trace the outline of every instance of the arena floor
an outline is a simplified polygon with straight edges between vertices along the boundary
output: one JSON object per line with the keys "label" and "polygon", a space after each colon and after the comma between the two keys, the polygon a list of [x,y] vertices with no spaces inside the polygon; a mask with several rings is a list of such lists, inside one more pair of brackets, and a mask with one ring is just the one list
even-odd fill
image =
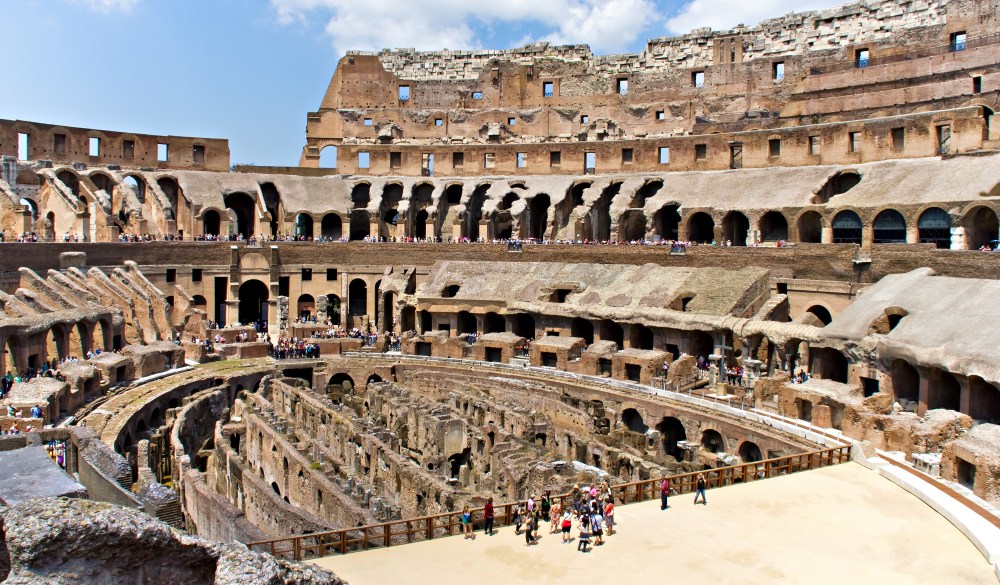
{"label": "arena floor", "polygon": [[317,562],[354,585],[382,585],[386,583],[440,583],[444,582],[521,584],[618,582],[647,578],[669,583],[750,584],[796,583],[825,584],[864,583],[996,584],[992,568],[966,537],[932,509],[891,482],[854,463],[708,492],[709,506],[692,505],[693,496],[672,496],[670,509],[661,512],[657,501],[618,507],[619,532],[606,539],[606,544],[585,554],[576,551],[576,544],[561,544],[558,535],[547,535],[548,524],[542,524],[540,545],[529,547],[507,527],[491,538],[479,533],[474,541],[456,537],[323,559]]}

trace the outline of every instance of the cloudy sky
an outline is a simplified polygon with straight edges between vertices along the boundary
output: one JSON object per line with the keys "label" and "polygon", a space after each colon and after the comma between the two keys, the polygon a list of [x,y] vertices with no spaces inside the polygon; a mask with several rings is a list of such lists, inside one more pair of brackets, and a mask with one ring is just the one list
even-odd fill
{"label": "cloudy sky", "polygon": [[844,0],[442,0],[20,0],[4,3],[4,32],[0,46],[10,58],[4,61],[0,117],[133,132],[229,138],[233,161],[269,165],[296,165],[304,141],[305,113],[317,108],[339,58],[349,49],[376,50],[385,47],[414,47],[419,49],[508,48],[542,40],[558,43],[588,43],[597,54],[641,51],[648,38],[677,35],[705,25],[717,30],[799,11],[837,6]]}

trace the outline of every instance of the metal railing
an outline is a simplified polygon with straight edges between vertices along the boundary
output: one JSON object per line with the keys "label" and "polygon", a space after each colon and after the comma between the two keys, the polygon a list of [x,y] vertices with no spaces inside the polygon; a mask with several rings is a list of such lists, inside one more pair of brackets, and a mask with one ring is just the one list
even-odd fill
{"label": "metal railing", "polygon": [[[462,530],[461,520],[462,512],[445,513],[339,530],[247,543],[249,550],[269,553],[275,556],[298,561],[417,542],[459,534]],[[850,461],[851,446],[842,445],[836,447],[761,461],[670,476],[671,486],[678,494],[691,493],[695,490],[698,474],[704,474],[708,488],[716,488],[831,466]],[[611,490],[616,503],[626,504],[658,499],[661,477],[612,486]],[[494,508],[494,526],[512,525],[514,516],[514,507],[524,502],[497,504]],[[480,527],[484,523],[483,508],[477,508],[471,511],[474,527]],[[574,498],[572,493],[554,496],[564,507]]]}

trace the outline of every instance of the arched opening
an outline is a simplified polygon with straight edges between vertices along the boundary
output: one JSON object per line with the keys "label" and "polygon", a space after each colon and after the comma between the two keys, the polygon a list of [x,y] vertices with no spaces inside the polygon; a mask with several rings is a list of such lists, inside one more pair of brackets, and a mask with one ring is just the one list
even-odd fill
{"label": "arched opening", "polygon": [[383,238],[397,237],[397,232],[396,228],[399,224],[400,216],[398,209],[399,204],[403,197],[403,186],[397,183],[392,183],[385,186],[383,191],[382,200],[379,209],[379,236]]}
{"label": "arched opening", "polygon": [[123,178],[123,185],[127,185],[133,192],[140,203],[144,203],[146,198],[146,185],[142,178],[136,176],[130,175]]}
{"label": "arched opening", "polygon": [[599,327],[600,337],[601,341],[613,341],[616,343],[619,350],[624,347],[624,331],[622,326],[615,322],[608,320],[602,320]]}
{"label": "arched opening", "polygon": [[427,209],[421,209],[414,215],[414,224],[412,233],[414,238],[420,240],[424,240],[428,238],[427,227],[429,216]]}
{"label": "arched opening", "polygon": [[205,297],[201,295],[194,295],[192,305],[194,308],[198,308],[204,310],[207,305],[207,301]]}
{"label": "arched opening", "polygon": [[416,311],[414,306],[404,306],[400,314],[400,332],[416,331]]}
{"label": "arched opening", "polygon": [[165,219],[172,220],[177,219],[175,214],[178,207],[178,203],[180,199],[181,190],[177,181],[170,177],[164,177],[157,180],[157,183],[168,202],[169,208],[163,210]]}
{"label": "arched opening", "polygon": [[935,369],[931,371],[931,383],[928,394],[928,410],[935,409],[946,409],[956,411],[960,411],[961,397],[961,388],[960,384],[955,376],[949,372],[943,370]]}
{"label": "arched opening", "polygon": [[706,243],[714,241],[714,221],[710,215],[704,212],[696,212],[687,220],[688,230],[688,241],[700,243]]}
{"label": "arched opening", "polygon": [[341,300],[338,294],[327,294],[327,315],[333,325],[341,325]]}
{"label": "arched opening", "polygon": [[482,217],[482,207],[491,185],[490,183],[486,183],[477,186],[470,197],[466,206],[466,211],[462,220],[462,236],[472,240],[477,240],[481,235],[479,230]]}
{"label": "arched opening", "polygon": [[320,168],[337,168],[338,164],[338,147],[330,145],[323,148],[320,152]]}
{"label": "arched opening", "polygon": [[862,242],[862,222],[858,214],[850,210],[843,210],[834,217],[832,224],[834,243],[843,244],[855,244],[860,245]]}
{"label": "arched opening", "polygon": [[825,307],[821,305],[815,305],[806,310],[807,312],[815,315],[817,319],[822,322],[824,326],[829,325],[832,321],[832,316],[829,310]]}
{"label": "arched opening", "polygon": [[75,197],[80,197],[79,183],[79,179],[74,173],[67,170],[64,170],[57,173],[56,177],[66,188],[70,190]]}
{"label": "arched opening", "polygon": [[370,236],[370,217],[367,211],[359,209],[353,209],[350,214],[350,231],[349,240],[356,241],[364,240]]}
{"label": "arched opening", "polygon": [[522,233],[524,237],[529,239],[544,240],[547,235],[546,233],[548,225],[548,213],[551,203],[550,197],[547,194],[539,193],[529,200],[526,211],[527,215],[526,219],[522,223]]}
{"label": "arched opening", "polygon": [[878,214],[873,221],[874,243],[878,244],[891,243],[906,243],[906,230],[907,228],[905,219],[901,213],[892,209],[887,209]]}
{"label": "arched opening", "polygon": [[936,207],[932,207],[924,211],[918,219],[918,237],[920,243],[932,243],[939,249],[949,249],[951,246],[951,232],[952,224],[950,215],[943,209]]}
{"label": "arched opening", "polygon": [[209,210],[204,212],[203,217],[203,233],[206,235],[218,236],[221,228],[221,221],[220,214],[214,210]]}
{"label": "arched opening", "polygon": [[562,200],[556,207],[556,223],[559,229],[567,228],[572,218],[574,209],[584,204],[584,192],[593,184],[590,182],[579,182],[571,186]]}
{"label": "arched opening", "polygon": [[654,333],[650,328],[640,324],[633,324],[630,328],[630,346],[635,349],[650,350],[654,349]]}
{"label": "arched opening", "polygon": [[749,220],[743,213],[736,211],[731,211],[723,218],[723,240],[731,242],[735,246],[746,246],[748,238],[750,225]]}
{"label": "arched opening", "polygon": [[505,321],[504,321],[503,317],[496,313],[490,312],[485,315],[484,320],[484,333],[502,333],[506,331]]}
{"label": "arched opening", "polygon": [[339,215],[335,213],[328,213],[321,219],[321,235],[326,240],[339,240],[342,236],[342,221]]}
{"label": "arched opening", "polygon": [[642,187],[638,189],[630,202],[629,208],[640,209],[644,207],[647,200],[652,197],[663,187],[664,183],[662,180],[656,179],[646,182]]}
{"label": "arched opening", "polygon": [[892,364],[891,376],[894,396],[897,401],[906,400],[915,403],[919,398],[919,375],[916,369],[907,362],[900,360],[895,360]]}
{"label": "arched opening", "polygon": [[769,211],[762,216],[759,223],[761,241],[766,242],[774,242],[783,241],[788,239],[788,224],[786,218],[780,213],[776,211]]}
{"label": "arched opening", "polygon": [[466,311],[459,311],[457,319],[458,323],[458,334],[475,334],[477,331],[477,321],[475,316]]}
{"label": "arched opening", "polygon": [[619,229],[620,239],[627,242],[640,241],[644,240],[646,235],[647,227],[645,214],[640,209],[626,211],[622,215],[619,222]]}
{"label": "arched opening", "polygon": [[702,447],[708,451],[714,453],[721,453],[725,451],[725,443],[723,438],[719,432],[712,429],[708,429],[703,432],[701,442]]}
{"label": "arched opening", "polygon": [[281,208],[281,198],[276,186],[270,182],[260,183],[260,189],[263,202],[266,210],[270,216],[269,225],[270,235],[275,238],[278,235],[279,221],[282,215]]}
{"label": "arched opening", "polygon": [[632,432],[641,433],[647,433],[648,428],[639,412],[633,408],[627,408],[622,412],[621,419],[622,424]]}
{"label": "arched opening", "polygon": [[797,227],[798,241],[804,243],[821,243],[822,239],[822,217],[817,211],[807,211],[800,216],[797,222]]}
{"label": "arched opening", "polygon": [[367,283],[361,279],[353,279],[349,285],[349,315],[353,317],[362,317],[367,315],[367,307],[368,303],[367,290]]}
{"label": "arched opening", "polygon": [[463,466],[467,466],[471,467],[471,447],[467,447],[460,453],[449,456],[448,460],[450,464],[450,478],[457,480],[460,478],[460,473]]}
{"label": "arched opening", "polygon": [[536,327],[535,320],[531,315],[524,313],[513,315],[512,331],[517,335],[530,339],[535,338]]}
{"label": "arched opening", "polygon": [[980,422],[997,423],[1000,419],[1000,390],[980,377],[972,375],[969,379],[969,416]]}
{"label": "arched opening", "polygon": [[763,455],[761,449],[756,443],[749,441],[745,441],[739,446],[737,454],[744,463],[763,461]]}
{"label": "arched opening", "polygon": [[255,215],[254,210],[255,204],[251,196],[245,193],[239,192],[229,194],[224,197],[224,203],[227,209],[232,210],[236,217],[236,224],[234,227],[234,233],[241,234],[244,238],[248,238],[254,235],[255,231]]}
{"label": "arched opening", "polygon": [[829,348],[810,348],[809,354],[810,364],[810,370],[815,377],[842,383],[848,383],[849,364],[845,355],[837,349]]}
{"label": "arched opening", "polygon": [[706,358],[714,352],[714,339],[710,333],[703,331],[693,331],[688,333],[689,355]]}
{"label": "arched opening", "polygon": [[674,417],[664,417],[655,429],[660,432],[661,436],[663,449],[666,454],[672,456],[678,461],[683,461],[685,454],[685,450],[677,445],[678,442],[687,440],[686,431],[681,421]]}
{"label": "arched opening", "polygon": [[679,226],[681,219],[678,204],[671,204],[665,206],[658,210],[654,216],[654,222],[657,234],[664,240],[675,241],[679,239]]}
{"label": "arched opening", "polygon": [[969,211],[966,215],[965,224],[968,245],[968,249],[979,249],[984,247],[995,248],[1000,234],[1000,222],[996,213],[988,207],[978,206]]}
{"label": "arched opening", "polygon": [[298,239],[302,239],[311,240],[313,237],[313,227],[314,221],[310,214],[300,213],[295,216],[294,236]]}
{"label": "arched opening", "polygon": [[354,380],[348,373],[338,373],[332,376],[328,385],[341,389],[345,392],[349,392],[353,391],[354,385]]}
{"label": "arched opening", "polygon": [[812,198],[812,203],[821,205],[829,202],[834,196],[845,193],[855,187],[861,180],[861,176],[857,173],[850,170],[845,172],[839,172],[830,178],[827,182]]}
{"label": "arched opening", "polygon": [[355,184],[352,188],[351,199],[353,209],[361,209],[366,208],[370,204],[371,198],[370,192],[371,190],[371,184],[364,182]]}
{"label": "arched opening", "polygon": [[298,297],[297,306],[297,315],[299,319],[306,320],[310,320],[315,314],[315,300],[313,296],[308,294],[303,294]]}
{"label": "arched opening", "polygon": [[588,346],[594,343],[594,329],[591,321],[579,317],[573,319],[571,323],[571,336],[584,339]]}
{"label": "arched opening", "polygon": [[393,291],[388,291],[382,294],[382,311],[383,315],[382,324],[382,330],[388,331],[395,330],[395,312],[397,299],[397,295]]}
{"label": "arched opening", "polygon": [[240,323],[245,324],[251,324],[267,319],[267,304],[269,296],[268,288],[264,283],[259,280],[249,280],[241,285],[238,292],[238,318]]}
{"label": "arched opening", "polygon": [[420,323],[420,332],[430,332],[433,328],[433,319],[432,315],[429,311],[425,310],[421,310],[419,313]]}
{"label": "arched opening", "polygon": [[374,374],[367,379],[366,384],[366,388],[371,385],[377,383],[383,383],[384,381],[382,377],[378,375]]}
{"label": "arched opening", "polygon": [[622,183],[616,182],[603,189],[600,197],[594,203],[589,211],[585,216],[583,222],[583,239],[593,241],[603,242],[610,240],[611,226],[610,207],[614,198],[620,191]]}

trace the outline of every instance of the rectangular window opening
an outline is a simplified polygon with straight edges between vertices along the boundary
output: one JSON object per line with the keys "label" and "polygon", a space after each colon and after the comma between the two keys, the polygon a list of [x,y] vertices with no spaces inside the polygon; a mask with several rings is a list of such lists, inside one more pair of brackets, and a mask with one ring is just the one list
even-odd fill
{"label": "rectangular window opening", "polygon": [[976,76],[972,78],[973,91],[974,94],[982,93],[982,76]]}
{"label": "rectangular window opening", "polygon": [[730,169],[738,169],[742,168],[743,148],[743,143],[732,143],[730,146]]}
{"label": "rectangular window opening", "polygon": [[205,160],[205,146],[201,145],[193,145],[193,160],[194,164],[204,164]]}
{"label": "rectangular window opening", "polygon": [[460,152],[455,152],[452,156],[452,162],[454,168],[462,168],[464,165],[464,153]]}
{"label": "rectangular window opening", "polygon": [[389,157],[390,161],[390,168],[397,169],[401,167],[401,152],[391,152]]}
{"label": "rectangular window opening", "polygon": [[517,168],[526,168],[527,164],[527,152],[516,152],[516,164]]}
{"label": "rectangular window opening", "polygon": [[166,283],[172,283],[176,282],[176,269],[166,269]]}
{"label": "rectangular window opening", "polygon": [[655,114],[655,119],[658,121],[664,121],[666,118],[665,111],[663,110],[657,110]]}
{"label": "rectangular window opening", "polygon": [[55,154],[64,155],[66,152],[66,134],[54,134],[53,149]]}
{"label": "rectangular window opening", "polygon": [[772,72],[773,74],[773,79],[776,81],[783,81],[785,74],[785,66],[784,62],[777,62],[773,64]]}
{"label": "rectangular window opening", "polygon": [[695,144],[695,160],[705,160],[707,157],[707,144]]}
{"label": "rectangular window opening", "polygon": [[491,169],[495,168],[496,161],[495,158],[496,157],[495,153],[484,153],[484,169]]}
{"label": "rectangular window opening", "polygon": [[435,118],[434,120],[434,124],[436,127],[440,127],[443,126],[443,119],[441,118]]}
{"label": "rectangular window opening", "polygon": [[279,276],[279,296],[290,296],[290,276]]}
{"label": "rectangular window opening", "polygon": [[590,151],[585,153],[585,173],[589,174],[595,172],[596,168],[596,152]]}
{"label": "rectangular window opening", "polygon": [[855,64],[857,68],[865,68],[869,66],[870,62],[870,51],[867,49],[860,49],[856,51],[856,55]]}
{"label": "rectangular window opening", "polygon": [[561,166],[561,151],[550,151],[550,166]]}
{"label": "rectangular window opening", "polygon": [[373,119],[371,118],[364,118],[363,121],[363,125],[366,126],[373,126]]}
{"label": "rectangular window opening", "polygon": [[543,82],[543,97],[554,97],[554,82]]}
{"label": "rectangular window opening", "polygon": [[484,96],[482,92],[473,92],[472,95],[472,99],[475,100],[481,100],[485,97]]}
{"label": "rectangular window opening", "polygon": [[951,125],[941,125],[936,128],[937,132],[938,154],[943,155],[947,155],[950,151]]}
{"label": "rectangular window opening", "polygon": [[158,143],[157,146],[157,162],[167,162],[169,157],[169,148],[168,144],[164,143]]}
{"label": "rectangular window opening", "polygon": [[101,150],[101,142],[100,138],[96,137],[90,137],[88,141],[88,153],[90,157],[99,157]]}
{"label": "rectangular window opening", "polygon": [[398,93],[399,101],[408,101],[410,98],[410,87],[407,85],[401,85],[398,89]]}
{"label": "rectangular window opening", "polygon": [[698,88],[704,87],[705,81],[705,74],[702,70],[698,72],[692,72],[692,83],[693,87]]}
{"label": "rectangular window opening", "polygon": [[312,268],[301,268],[301,279],[304,281],[312,281]]}
{"label": "rectangular window opening", "polygon": [[821,142],[819,136],[809,136],[809,155],[819,155],[821,151]]}
{"label": "rectangular window opening", "polygon": [[898,151],[902,151],[905,146],[905,135],[904,128],[900,127],[891,129],[891,139],[892,149]]}
{"label": "rectangular window opening", "polygon": [[855,153],[860,151],[860,132],[849,132],[849,152]]}
{"label": "rectangular window opening", "polygon": [[358,152],[358,169],[366,169],[370,168],[370,153],[366,151]]}
{"label": "rectangular window opening", "polygon": [[631,164],[634,160],[634,152],[632,148],[622,148],[622,163],[627,164]]}
{"label": "rectangular window opening", "polygon": [[30,136],[26,133],[18,133],[17,137],[18,141],[17,146],[17,156],[18,160],[29,160],[29,144]]}
{"label": "rectangular window opening", "polygon": [[192,282],[202,282],[203,276],[203,269],[197,268],[192,269],[192,273],[191,278]]}
{"label": "rectangular window opening", "polygon": [[335,268],[328,268],[326,272],[326,277],[327,281],[334,281],[338,279],[338,270]]}
{"label": "rectangular window opening", "polygon": [[580,119],[580,123],[583,124],[588,124],[589,122],[589,116],[587,115],[582,115]]}
{"label": "rectangular window opening", "polygon": [[619,95],[624,95],[628,94],[629,88],[629,79],[618,79],[616,85],[616,90]]}
{"label": "rectangular window opening", "polygon": [[950,37],[950,48],[952,52],[964,51],[966,48],[967,35],[965,31],[952,33]]}
{"label": "rectangular window opening", "polygon": [[670,147],[659,147],[658,151],[659,159],[659,164],[664,165],[670,163]]}
{"label": "rectangular window opening", "polygon": [[780,157],[781,151],[781,139],[769,139],[769,157],[774,158]]}
{"label": "rectangular window opening", "polygon": [[516,125],[517,121],[517,119],[513,117],[509,117],[507,121],[508,126],[512,126]]}
{"label": "rectangular window opening", "polygon": [[129,160],[133,160],[135,156],[135,142],[131,140],[124,140],[122,147],[122,155],[124,159]]}
{"label": "rectangular window opening", "polygon": [[431,177],[434,173],[434,153],[421,153],[421,175]]}

